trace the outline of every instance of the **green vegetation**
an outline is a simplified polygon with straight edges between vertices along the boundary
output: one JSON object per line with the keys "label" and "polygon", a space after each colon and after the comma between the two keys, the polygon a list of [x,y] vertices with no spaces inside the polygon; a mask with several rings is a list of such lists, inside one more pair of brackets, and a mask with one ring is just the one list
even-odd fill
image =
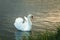
{"label": "green vegetation", "polygon": [[28,39],[25,39],[25,36],[24,39],[25,40],[60,40],[60,25],[57,29],[57,32],[55,33],[47,31],[44,33],[42,33],[36,32],[28,37]]}
{"label": "green vegetation", "polygon": [[55,36],[56,35],[51,33],[47,32],[49,33],[39,34],[39,32],[37,36],[35,33],[35,36],[31,36],[30,35],[29,40],[56,40]]}
{"label": "green vegetation", "polygon": [[54,36],[56,36],[56,40],[60,40],[60,25],[57,29],[57,34]]}

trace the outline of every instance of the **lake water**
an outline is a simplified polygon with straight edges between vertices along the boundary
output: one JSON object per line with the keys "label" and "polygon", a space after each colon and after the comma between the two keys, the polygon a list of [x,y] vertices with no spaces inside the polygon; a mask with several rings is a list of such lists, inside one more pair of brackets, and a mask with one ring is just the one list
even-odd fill
{"label": "lake water", "polygon": [[[26,32],[18,31],[13,24],[14,24],[14,23],[16,16],[9,16],[11,15],[5,16],[1,15],[0,18],[0,40],[46,40],[47,38],[47,36],[51,35],[49,34],[48,34],[46,29],[40,27],[40,28],[37,26],[33,25],[32,27],[32,31],[30,32]],[[45,32],[46,30],[46,34],[42,34],[45,33],[41,31],[44,31],[39,29],[44,29]],[[54,36],[50,39],[55,38],[55,36]]]}
{"label": "lake water", "polygon": [[[58,0],[57,1],[50,1],[50,0],[48,1],[48,0],[45,0],[43,1],[43,0],[0,0],[0,40],[48,40],[49,39],[49,40],[57,40],[55,39],[55,36],[52,35],[52,34],[47,34],[47,31],[46,34],[44,34],[42,35],[41,32],[43,30],[39,31],[40,29],[44,29],[44,31],[46,31],[46,29],[48,26],[46,26],[46,25],[49,25],[49,27],[51,27],[50,29],[52,28],[52,29],[56,29],[51,27],[52,24],[51,24],[51,21],[50,24],[48,24],[47,22],[43,22],[43,23],[41,21],[44,21],[39,19],[40,17],[42,18],[42,17],[45,18],[46,16],[45,14],[48,14],[48,11],[53,9],[59,9],[60,8],[60,6],[59,6],[60,4],[59,3],[60,3],[60,1]],[[35,23],[32,24],[36,24],[32,26],[33,27],[31,32],[22,32],[22,31],[19,31],[14,27],[13,23],[14,24],[14,22],[16,18],[21,16],[22,17],[26,16],[27,14],[30,14],[30,13],[34,15],[40,16],[38,17],[39,21],[36,18],[37,22],[35,21]],[[52,35],[52,36],[49,36],[49,35]],[[41,24],[42,26],[40,26]],[[44,28],[44,27],[46,27]],[[36,28],[34,29],[34,28]],[[54,4],[55,4],[55,5]],[[57,5],[57,6],[56,6]],[[47,23],[47,24],[46,23]],[[54,24],[54,23],[53,23]],[[45,25],[46,24],[46,25]],[[45,25],[45,26],[44,25]],[[38,26],[39,26],[39,27]],[[40,28],[39,27],[40,27]],[[42,27],[42,28],[41,27]],[[48,28],[49,29],[49,28]],[[38,29],[38,30],[37,30]],[[50,31],[51,31],[51,30]],[[43,36],[44,35],[44,36]]]}
{"label": "lake water", "polygon": [[[9,24],[0,24],[0,40],[34,40],[35,39],[35,40],[39,40],[39,38],[36,37],[39,37],[41,34],[40,34],[40,31],[37,32],[37,31],[31,31],[31,32],[22,32],[22,31],[18,31],[15,27]],[[9,25],[7,26],[7,25]],[[4,26],[3,26],[4,25]],[[36,38],[36,39],[35,38]]]}

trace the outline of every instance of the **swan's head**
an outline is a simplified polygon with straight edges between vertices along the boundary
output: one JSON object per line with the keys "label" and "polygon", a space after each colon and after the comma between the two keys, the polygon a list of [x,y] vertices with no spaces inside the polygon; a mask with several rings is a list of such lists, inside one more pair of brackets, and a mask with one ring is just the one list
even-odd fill
{"label": "swan's head", "polygon": [[33,16],[34,15],[30,14],[29,13],[28,18],[32,18],[33,20]]}

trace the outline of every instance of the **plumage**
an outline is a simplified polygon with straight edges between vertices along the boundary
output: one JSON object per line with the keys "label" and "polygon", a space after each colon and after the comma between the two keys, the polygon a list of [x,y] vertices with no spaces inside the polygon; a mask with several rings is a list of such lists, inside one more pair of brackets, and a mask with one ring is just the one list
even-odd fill
{"label": "plumage", "polygon": [[16,30],[27,31],[31,31],[32,26],[31,17],[33,15],[30,14],[26,17],[25,15],[24,18],[26,20],[22,20],[24,19],[20,17],[16,18],[16,19],[14,23],[14,26],[18,29]]}

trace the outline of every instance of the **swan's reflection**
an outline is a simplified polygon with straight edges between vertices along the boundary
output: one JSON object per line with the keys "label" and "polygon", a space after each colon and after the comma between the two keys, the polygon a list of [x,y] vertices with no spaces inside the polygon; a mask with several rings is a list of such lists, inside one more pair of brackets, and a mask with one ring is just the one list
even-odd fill
{"label": "swan's reflection", "polygon": [[16,40],[21,40],[25,39],[28,40],[30,35],[30,32],[26,32],[18,31],[16,33],[15,31]]}

